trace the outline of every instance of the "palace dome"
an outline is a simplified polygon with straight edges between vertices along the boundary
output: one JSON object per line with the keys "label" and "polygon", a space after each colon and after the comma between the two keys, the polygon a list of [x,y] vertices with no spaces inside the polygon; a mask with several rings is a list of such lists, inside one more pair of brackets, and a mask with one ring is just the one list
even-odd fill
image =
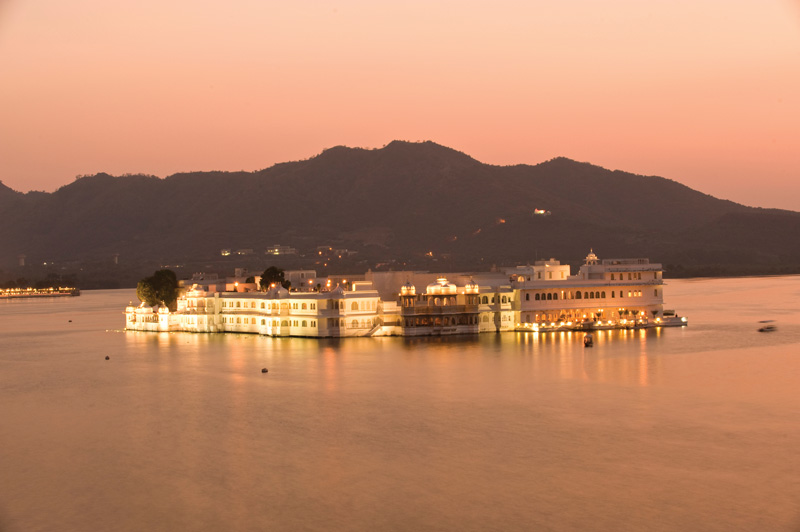
{"label": "palace dome", "polygon": [[408,295],[415,295],[416,291],[416,289],[414,285],[409,281],[411,280],[407,280],[405,284],[401,286],[401,295],[405,296]]}

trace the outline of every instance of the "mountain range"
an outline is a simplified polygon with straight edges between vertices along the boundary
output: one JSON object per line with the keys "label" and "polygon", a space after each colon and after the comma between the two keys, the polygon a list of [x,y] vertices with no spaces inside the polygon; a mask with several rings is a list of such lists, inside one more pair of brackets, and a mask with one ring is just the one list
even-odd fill
{"label": "mountain range", "polygon": [[200,262],[219,256],[221,249],[251,249],[265,265],[264,249],[275,244],[291,246],[306,257],[296,259],[310,268],[318,245],[357,251],[358,267],[408,267],[443,270],[442,260],[451,268],[484,269],[494,264],[524,263],[549,256],[576,263],[592,249],[602,258],[645,256],[670,266],[674,274],[781,273],[800,272],[800,212],[750,207],[709,196],[669,179],[610,170],[560,157],[535,165],[493,166],[478,161],[465,154],[432,142],[414,143],[395,141],[379,149],[333,147],[307,160],[283,163],[255,172],[184,172],[164,178],[142,175],[112,176],[104,173],[81,177],[51,193],[38,192],[20,193],[0,184],[0,266],[13,269],[21,253],[31,262],[75,263],[102,260],[119,253],[119,261]]}

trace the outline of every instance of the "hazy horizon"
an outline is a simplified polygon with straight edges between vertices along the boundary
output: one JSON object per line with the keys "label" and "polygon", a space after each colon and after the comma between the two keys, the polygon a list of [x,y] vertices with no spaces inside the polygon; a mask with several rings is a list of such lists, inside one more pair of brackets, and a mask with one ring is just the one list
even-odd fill
{"label": "hazy horizon", "polygon": [[108,3],[95,0],[25,2],[12,0],[0,4],[0,121],[0,181],[17,191],[52,190],[71,182],[76,175],[142,173],[164,177],[178,172],[258,170],[277,163],[309,158],[332,146],[378,148],[393,140],[431,140],[493,165],[535,164],[561,156],[611,169],[672,179],[704,193],[743,204],[800,211],[800,155],[795,144],[800,135],[800,7],[797,1],[729,2],[710,0],[656,4],[619,0],[601,3],[584,0],[559,4],[513,1],[489,5],[475,1],[387,4],[350,0],[335,3],[277,4],[243,0],[228,4],[173,2]]}

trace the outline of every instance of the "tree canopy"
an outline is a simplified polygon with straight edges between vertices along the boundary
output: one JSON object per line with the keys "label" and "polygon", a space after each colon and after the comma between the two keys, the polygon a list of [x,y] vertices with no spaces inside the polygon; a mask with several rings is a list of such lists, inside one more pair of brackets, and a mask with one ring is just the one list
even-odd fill
{"label": "tree canopy", "polygon": [[285,288],[289,288],[292,283],[284,278],[284,270],[270,265],[262,274],[260,284],[261,290],[268,290],[272,284],[279,284]]}
{"label": "tree canopy", "polygon": [[151,307],[158,304],[163,304],[172,309],[174,308],[178,293],[178,283],[176,275],[172,270],[158,270],[151,276],[140,280],[137,286],[137,296],[139,300],[144,302]]}

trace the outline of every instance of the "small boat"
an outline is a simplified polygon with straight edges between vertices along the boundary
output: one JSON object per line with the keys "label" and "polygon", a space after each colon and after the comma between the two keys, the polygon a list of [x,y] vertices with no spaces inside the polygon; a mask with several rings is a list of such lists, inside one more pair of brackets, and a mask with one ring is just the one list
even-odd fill
{"label": "small boat", "polygon": [[593,338],[591,334],[586,334],[583,339],[584,347],[593,347]]}
{"label": "small boat", "polygon": [[758,330],[758,332],[773,332],[777,331],[777,327],[773,324],[774,320],[763,320],[758,323],[763,324]]}

